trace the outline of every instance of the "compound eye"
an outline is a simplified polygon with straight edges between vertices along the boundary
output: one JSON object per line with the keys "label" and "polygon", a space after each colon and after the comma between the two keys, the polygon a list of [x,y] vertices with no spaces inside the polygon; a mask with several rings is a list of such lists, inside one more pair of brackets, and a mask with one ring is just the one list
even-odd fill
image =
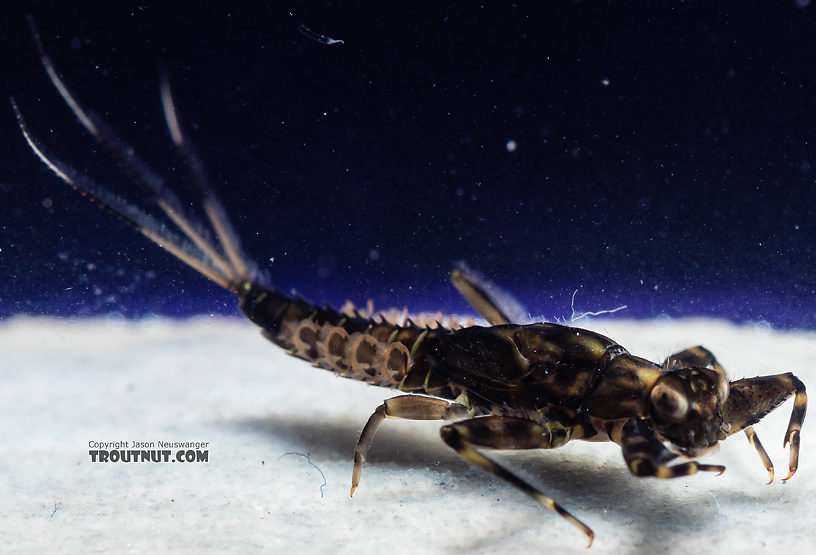
{"label": "compound eye", "polygon": [[684,393],[667,384],[657,384],[652,390],[650,396],[652,406],[658,417],[667,420],[675,422],[681,421],[686,415],[689,409],[689,403]]}

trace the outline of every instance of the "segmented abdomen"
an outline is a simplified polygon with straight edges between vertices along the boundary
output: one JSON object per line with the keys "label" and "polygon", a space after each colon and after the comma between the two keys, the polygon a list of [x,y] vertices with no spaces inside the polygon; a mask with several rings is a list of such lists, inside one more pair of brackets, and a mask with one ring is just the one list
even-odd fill
{"label": "segmented abdomen", "polygon": [[395,387],[406,377],[411,361],[410,350],[400,341],[389,341],[390,334],[399,331],[395,329],[387,336],[383,337],[391,326],[372,324],[369,330],[348,332],[343,326],[344,321],[319,323],[309,318],[298,321],[285,321],[277,337],[277,342],[293,350],[295,355],[313,362],[319,366],[337,372],[346,377],[362,380],[375,385]]}
{"label": "segmented abdomen", "polygon": [[462,390],[446,381],[435,378],[430,371],[424,345],[426,339],[451,332],[443,328],[432,329],[418,326],[410,321],[405,325],[398,325],[382,318],[378,321],[355,314],[351,315],[340,312],[328,306],[321,308],[300,298],[292,298],[275,289],[268,289],[252,284],[241,297],[241,310],[249,319],[262,328],[266,337],[293,355],[348,378],[360,380],[373,385],[395,388],[409,392],[421,392],[447,398],[455,398]]}

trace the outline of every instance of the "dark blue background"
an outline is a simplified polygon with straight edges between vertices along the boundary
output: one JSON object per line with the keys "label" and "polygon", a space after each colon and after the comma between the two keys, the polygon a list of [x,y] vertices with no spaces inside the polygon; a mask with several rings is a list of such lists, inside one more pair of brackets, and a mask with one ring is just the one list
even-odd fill
{"label": "dark blue background", "polygon": [[[176,160],[162,118],[157,85],[160,63],[166,65],[183,120],[250,254],[275,283],[317,301],[374,300],[379,307],[408,305],[412,310],[467,310],[446,279],[455,261],[464,260],[519,298],[536,317],[569,317],[572,291],[579,311],[629,305],[620,317],[709,316],[788,327],[816,328],[815,180],[816,150],[816,29],[813,5],[785,0],[777,3],[715,2],[665,4],[574,2],[393,2],[125,3],[29,4],[49,53],[82,103],[99,113],[192,203],[197,200],[183,165]],[[27,150],[9,108],[0,110],[0,315],[43,314],[60,316],[234,314],[236,300],[64,186]],[[37,137],[60,159],[137,202],[140,194],[73,119],[41,70],[22,10],[3,15],[2,94],[15,96]],[[300,24],[346,42],[329,48],[297,31]]]}

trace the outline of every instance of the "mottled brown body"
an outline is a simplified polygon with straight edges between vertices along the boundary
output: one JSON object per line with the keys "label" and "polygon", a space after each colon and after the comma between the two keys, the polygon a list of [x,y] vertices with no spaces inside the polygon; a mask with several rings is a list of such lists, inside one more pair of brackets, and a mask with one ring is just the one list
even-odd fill
{"label": "mottled brown body", "polygon": [[473,326],[454,330],[420,327],[410,322],[402,326],[385,320],[341,313],[329,307],[320,308],[302,299],[292,299],[277,290],[264,290],[253,284],[253,290],[242,299],[241,311],[263,329],[266,337],[292,354],[346,377],[411,393],[422,393],[453,400],[466,393],[469,406],[479,413],[533,411],[555,406],[592,418],[610,420],[644,415],[646,398],[650,387],[663,372],[658,365],[631,355],[621,346],[605,336],[583,329],[549,323],[522,325]]}
{"label": "mottled brown body", "polygon": [[[238,290],[244,315],[263,328],[264,335],[291,354],[345,377],[414,394],[388,400],[375,411],[362,433],[356,450],[351,492],[359,485],[364,459],[379,424],[387,417],[421,420],[458,420],[441,428],[442,439],[472,463],[506,479],[573,523],[592,539],[592,531],[556,503],[475,448],[508,449],[557,448],[574,439],[613,441],[621,446],[625,461],[634,475],[670,478],[706,471],[722,472],[725,467],[691,462],[669,465],[678,457],[695,458],[729,435],[744,429],[773,480],[773,466],[751,425],[795,393],[796,401],[785,440],[791,443],[790,478],[798,466],[799,433],[806,409],[805,386],[791,373],[729,383],[713,354],[698,346],[670,356],[660,365],[635,356],[609,338],[589,330],[550,323],[521,325],[505,323],[452,329],[419,326],[408,320],[403,325],[354,313],[343,313],[249,283]],[[498,307],[491,307],[487,313],[500,314]],[[474,307],[489,302],[481,298]]]}
{"label": "mottled brown body", "polygon": [[509,312],[480,280],[462,270],[454,270],[451,281],[489,325],[453,329],[438,325],[417,325],[409,319],[379,318],[317,306],[302,299],[290,297],[260,280],[242,253],[228,219],[207,181],[202,165],[183,135],[166,81],[161,88],[165,117],[173,142],[193,173],[215,241],[201,232],[206,227],[186,216],[175,194],[102,121],[82,109],[55,70],[32,23],[32,30],[42,63],[56,89],[84,127],[129,172],[181,234],[181,238],[136,207],[47,155],[41,145],[31,136],[15,101],[11,102],[25,140],[50,171],[195,270],[238,296],[241,310],[273,342],[291,354],[345,377],[407,393],[384,401],[370,417],[355,447],[351,492],[359,485],[366,454],[378,427],[385,418],[452,421],[439,430],[443,441],[469,462],[508,481],[579,528],[592,544],[593,531],[545,494],[481,452],[490,449],[553,449],[573,440],[610,440],[619,445],[628,468],[635,475],[670,479],[703,471],[724,472],[724,466],[697,463],[693,460],[729,436],[744,430],[773,481],[774,468],[752,425],[793,395],[794,404],[783,444],[791,443],[787,481],[798,469],[800,434],[806,411],[807,397],[804,384],[791,373],[729,381],[714,355],[699,345],[672,355],[659,365],[635,356],[609,338],[587,330],[548,323],[512,324]]}

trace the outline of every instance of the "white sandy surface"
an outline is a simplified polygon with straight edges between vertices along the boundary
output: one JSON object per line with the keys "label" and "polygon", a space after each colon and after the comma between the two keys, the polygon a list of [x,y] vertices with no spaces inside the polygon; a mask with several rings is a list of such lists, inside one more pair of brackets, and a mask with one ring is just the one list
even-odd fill
{"label": "white sandy surface", "polygon": [[[24,552],[67,551],[163,552],[171,550],[299,553],[586,553],[584,538],[574,527],[503,482],[468,465],[438,439],[439,423],[387,420],[379,430],[354,499],[348,496],[354,444],[363,425],[375,407],[395,392],[341,379],[282,353],[242,320],[213,319],[176,322],[159,320],[137,323],[14,318],[0,323],[0,550]],[[594,529],[597,537],[590,553],[790,552],[816,546],[816,428],[807,420],[803,429],[800,470],[790,482],[765,485],[767,474],[743,435],[732,437],[707,461],[728,466],[724,475],[701,474],[671,481],[635,478],[628,472],[616,445],[574,442],[558,450],[493,455],[534,482]],[[607,319],[589,326],[616,339],[634,353],[655,360],[691,345],[704,344],[714,352],[733,378],[793,370],[807,385],[816,384],[816,333],[781,332],[708,320],[636,322]],[[90,441],[118,441],[208,441],[208,463],[92,463],[88,454]],[[781,477],[787,473],[787,452],[782,450],[782,439],[792,406],[790,401],[756,427]],[[307,454],[326,479],[312,465],[292,452]]]}

